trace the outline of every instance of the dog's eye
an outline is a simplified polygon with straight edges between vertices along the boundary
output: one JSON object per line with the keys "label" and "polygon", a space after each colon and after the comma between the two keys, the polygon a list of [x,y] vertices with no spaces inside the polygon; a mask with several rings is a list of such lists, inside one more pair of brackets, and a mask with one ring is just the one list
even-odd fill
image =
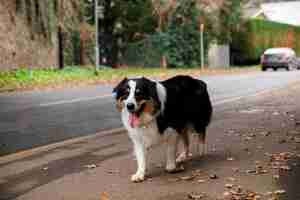
{"label": "dog's eye", "polygon": [[142,93],[140,89],[138,89],[135,91],[135,95],[138,96],[142,95]]}

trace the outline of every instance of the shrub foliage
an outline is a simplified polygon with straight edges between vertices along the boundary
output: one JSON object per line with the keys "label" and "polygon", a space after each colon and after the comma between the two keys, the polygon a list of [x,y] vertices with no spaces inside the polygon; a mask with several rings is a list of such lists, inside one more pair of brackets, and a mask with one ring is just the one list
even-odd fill
{"label": "shrub foliage", "polygon": [[258,62],[261,55],[267,48],[284,47],[288,47],[294,49],[299,56],[300,54],[300,27],[274,22],[258,19],[254,19],[245,23],[244,29],[242,31],[235,33],[232,44],[231,46],[234,52],[241,56],[239,62]]}

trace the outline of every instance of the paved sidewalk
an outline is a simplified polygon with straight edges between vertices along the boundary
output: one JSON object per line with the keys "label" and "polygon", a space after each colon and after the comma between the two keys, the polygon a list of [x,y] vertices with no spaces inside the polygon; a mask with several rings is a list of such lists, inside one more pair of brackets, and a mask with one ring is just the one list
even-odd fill
{"label": "paved sidewalk", "polygon": [[300,85],[293,85],[285,89],[249,99],[241,99],[236,102],[216,106],[213,120],[208,131],[208,138],[209,150],[207,156],[199,157],[193,148],[193,158],[185,165],[186,171],[175,174],[168,174],[164,172],[164,161],[165,153],[163,147],[157,147],[150,152],[148,173],[148,179],[142,183],[130,183],[130,175],[135,172],[136,162],[132,154],[132,146],[125,132],[118,130],[113,133],[103,134],[76,140],[34,151],[29,151],[6,157],[0,157],[0,199],[37,200],[104,200],[119,200],[180,200],[201,198],[205,200],[224,199],[224,193],[229,199],[234,196],[252,199],[270,199],[295,200],[300,199],[299,187],[300,183]]}

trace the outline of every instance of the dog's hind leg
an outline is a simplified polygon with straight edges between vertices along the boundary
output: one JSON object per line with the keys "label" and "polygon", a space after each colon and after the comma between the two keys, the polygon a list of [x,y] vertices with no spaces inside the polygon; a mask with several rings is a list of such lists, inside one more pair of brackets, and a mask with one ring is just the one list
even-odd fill
{"label": "dog's hind leg", "polygon": [[175,131],[171,133],[167,133],[169,134],[167,140],[167,147],[166,164],[166,171],[170,173],[177,172],[176,160],[176,156],[178,140],[179,135],[178,137],[177,131],[176,133]]}
{"label": "dog's hind leg", "polygon": [[179,134],[180,139],[183,141],[183,150],[176,159],[176,163],[180,163],[184,162],[188,159],[189,153],[189,144],[190,146],[189,140],[189,136],[187,130],[188,129],[186,129],[182,130]]}
{"label": "dog's hind leg", "polygon": [[[199,133],[198,134],[198,141],[197,148],[197,152],[199,152],[200,156],[204,156],[207,152],[206,141],[206,132],[205,130]],[[200,147],[201,144],[201,149]]]}

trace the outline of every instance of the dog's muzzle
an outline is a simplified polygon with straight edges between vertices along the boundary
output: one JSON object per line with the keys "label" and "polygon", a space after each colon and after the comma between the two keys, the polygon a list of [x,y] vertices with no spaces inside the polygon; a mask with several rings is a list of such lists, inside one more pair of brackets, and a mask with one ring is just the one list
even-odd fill
{"label": "dog's muzzle", "polygon": [[135,105],[132,103],[127,103],[126,107],[128,111],[132,113],[133,112],[135,111]]}

